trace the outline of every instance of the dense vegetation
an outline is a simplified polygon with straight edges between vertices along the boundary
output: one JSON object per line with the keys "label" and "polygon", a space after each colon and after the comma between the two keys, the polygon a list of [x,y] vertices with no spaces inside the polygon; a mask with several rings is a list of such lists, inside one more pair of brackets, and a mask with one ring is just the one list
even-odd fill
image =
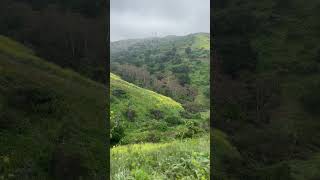
{"label": "dense vegetation", "polygon": [[[199,33],[183,37],[175,36],[160,38],[140,39],[119,41],[111,43],[111,71],[116,74],[111,74],[111,92],[111,144],[115,145],[111,151],[111,178],[116,179],[209,179],[209,173],[209,84],[209,34]],[[221,143],[227,142],[227,137],[221,137]]]}
{"label": "dense vegetation", "polygon": [[[319,118],[319,84],[320,80],[319,71],[319,54],[320,50],[318,45],[320,25],[319,16],[320,5],[319,1],[286,0],[287,1],[265,0],[258,1],[238,0],[233,1],[219,0],[214,2],[214,45],[215,49],[213,63],[214,68],[213,103],[214,118],[213,126],[223,131],[229,135],[232,144],[237,148],[241,155],[242,163],[237,165],[232,162],[234,170],[231,174],[238,179],[317,179],[320,175],[312,171],[319,171],[317,155],[320,151],[319,130],[320,125]],[[220,179],[233,179],[226,176]]]}
{"label": "dense vegetation", "polygon": [[203,33],[198,33],[185,36],[169,36],[162,38],[155,38],[119,41],[111,43],[111,71],[120,75],[123,79],[128,81],[170,97],[183,104],[184,107],[192,111],[203,111],[209,108],[209,79],[210,73],[209,64],[209,34]]}
{"label": "dense vegetation", "polygon": [[107,1],[101,0],[10,0],[0,0],[0,34],[1,34],[16,40],[33,49],[37,55],[64,68],[69,68],[91,79],[101,82],[105,81],[105,76],[108,56],[107,51],[107,34],[106,17],[105,13],[107,8]]}
{"label": "dense vegetation", "polygon": [[106,130],[105,111],[107,94],[105,86],[83,77],[77,73],[63,69],[36,56],[32,50],[4,36],[0,36],[0,179],[77,179],[81,178],[88,179],[97,179],[106,178]]}
{"label": "dense vegetation", "polygon": [[209,179],[209,137],[203,137],[201,138],[191,139],[180,141],[175,141],[164,143],[148,143],[120,146],[112,149],[111,170],[112,168],[111,176],[115,179],[192,179]]}

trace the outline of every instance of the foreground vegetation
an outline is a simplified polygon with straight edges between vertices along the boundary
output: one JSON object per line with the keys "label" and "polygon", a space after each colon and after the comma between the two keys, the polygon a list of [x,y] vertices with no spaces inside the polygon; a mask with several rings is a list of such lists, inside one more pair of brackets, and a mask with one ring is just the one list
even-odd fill
{"label": "foreground vegetation", "polygon": [[103,85],[88,79],[70,70],[63,69],[36,56],[33,50],[27,48],[21,44],[1,35],[0,38],[0,178],[5,179],[56,179],[101,178],[106,177],[106,173],[105,169],[107,166],[105,151],[106,153],[105,118],[107,114],[103,111],[106,105],[105,99],[107,98],[106,89]]}
{"label": "foreground vegetation", "polygon": [[214,110],[215,120],[214,127],[224,131],[230,138],[231,142],[239,151],[243,160],[243,165],[237,165],[232,162],[234,170],[231,174],[240,179],[319,179],[319,174],[312,172],[320,169],[315,163],[320,150],[319,128],[320,124],[319,117],[320,93],[319,38],[319,17],[320,1],[312,0],[307,3],[301,0],[289,0],[285,1],[269,0],[256,1],[244,0],[227,1],[223,0],[216,0],[214,4],[215,39],[214,73]]}
{"label": "foreground vegetation", "polygon": [[136,179],[140,180],[167,179],[197,179],[202,180],[209,179],[209,157],[210,153],[209,138],[207,135],[206,137],[184,140],[181,141],[177,140],[165,143],[148,143],[119,146],[112,148],[111,155],[112,159],[111,160],[111,178],[115,180],[123,180]]}

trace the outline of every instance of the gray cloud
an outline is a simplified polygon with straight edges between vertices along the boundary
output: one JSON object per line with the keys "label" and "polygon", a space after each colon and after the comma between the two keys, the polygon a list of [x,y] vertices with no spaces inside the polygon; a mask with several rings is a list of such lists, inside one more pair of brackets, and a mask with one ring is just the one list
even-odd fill
{"label": "gray cloud", "polygon": [[110,35],[111,41],[114,41],[123,39],[142,38],[154,36],[157,32],[157,36],[176,35],[184,35],[197,32],[210,32],[210,0],[111,0],[110,25],[111,34]]}

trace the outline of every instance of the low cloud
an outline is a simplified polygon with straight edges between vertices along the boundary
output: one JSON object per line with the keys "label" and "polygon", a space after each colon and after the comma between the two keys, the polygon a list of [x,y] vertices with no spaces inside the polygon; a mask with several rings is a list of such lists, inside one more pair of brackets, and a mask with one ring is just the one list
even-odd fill
{"label": "low cloud", "polygon": [[110,16],[111,41],[115,41],[125,39],[142,38],[154,36],[179,35],[184,35],[199,32],[210,32],[210,0],[111,0],[111,18]]}

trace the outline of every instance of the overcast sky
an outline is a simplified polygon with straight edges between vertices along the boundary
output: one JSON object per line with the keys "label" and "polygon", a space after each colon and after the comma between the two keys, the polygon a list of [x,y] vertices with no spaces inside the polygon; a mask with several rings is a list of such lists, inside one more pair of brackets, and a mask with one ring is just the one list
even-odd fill
{"label": "overcast sky", "polygon": [[111,41],[115,41],[125,39],[141,38],[157,36],[176,35],[184,35],[199,32],[210,32],[210,0],[111,0],[110,19],[110,26],[111,33],[110,35]]}

